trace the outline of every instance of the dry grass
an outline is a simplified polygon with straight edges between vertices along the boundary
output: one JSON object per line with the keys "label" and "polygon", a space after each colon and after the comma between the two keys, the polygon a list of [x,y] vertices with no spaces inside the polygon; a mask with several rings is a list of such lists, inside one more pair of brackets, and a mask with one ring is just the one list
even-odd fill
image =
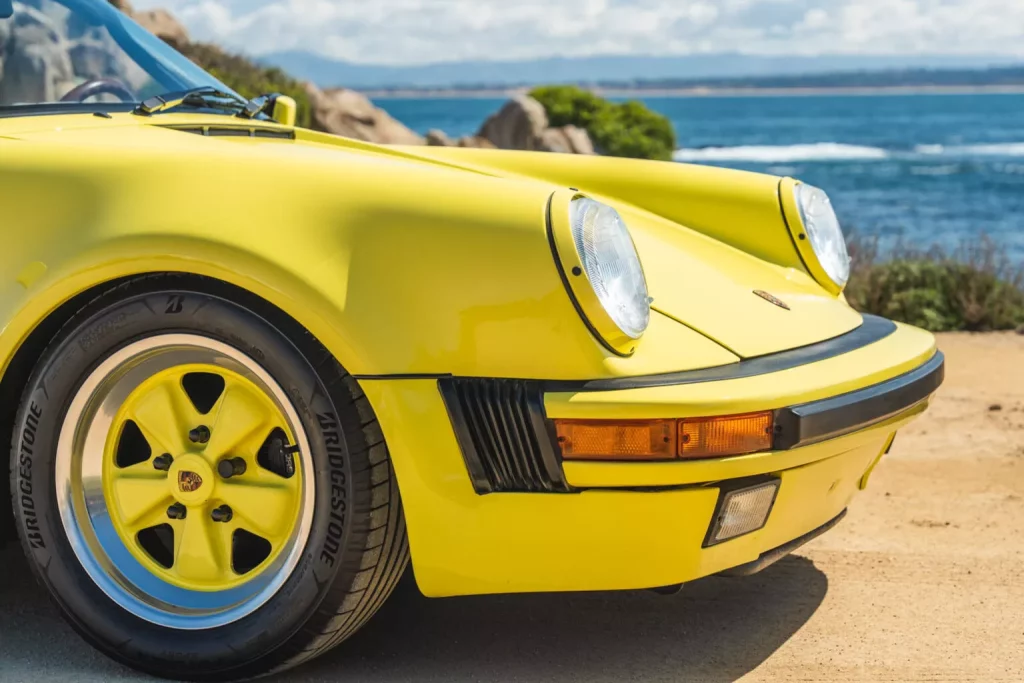
{"label": "dry grass", "polygon": [[936,247],[921,249],[901,243],[882,257],[876,239],[853,234],[848,244],[853,261],[851,279],[846,291],[849,302],[859,310],[916,325],[934,331],[968,330],[979,331],[1015,329],[1024,324],[1024,268],[1008,259],[997,243],[985,237],[963,242],[952,251]]}

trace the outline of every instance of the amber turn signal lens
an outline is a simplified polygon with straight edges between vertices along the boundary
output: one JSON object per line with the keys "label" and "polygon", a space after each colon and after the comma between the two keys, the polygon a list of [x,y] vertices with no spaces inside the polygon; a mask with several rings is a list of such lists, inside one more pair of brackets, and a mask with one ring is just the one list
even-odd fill
{"label": "amber turn signal lens", "polygon": [[563,458],[569,460],[663,460],[720,457],[752,453],[771,449],[773,432],[773,412],[702,418],[643,420],[554,420],[559,445]]}
{"label": "amber turn signal lens", "polygon": [[702,458],[744,454],[771,449],[773,428],[773,414],[769,412],[756,413],[706,418],[680,420],[679,430],[678,453],[680,458]]}
{"label": "amber turn signal lens", "polygon": [[614,460],[651,460],[672,459],[676,458],[677,430],[676,420],[607,421],[603,420],[556,420],[556,431],[563,458],[567,459]]}

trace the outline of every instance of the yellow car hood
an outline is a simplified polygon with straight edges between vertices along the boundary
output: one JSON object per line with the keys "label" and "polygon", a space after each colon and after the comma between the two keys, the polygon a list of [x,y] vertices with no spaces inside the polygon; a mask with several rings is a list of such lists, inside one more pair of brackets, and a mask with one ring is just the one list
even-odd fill
{"label": "yellow car hood", "polygon": [[[384,162],[440,170],[483,174],[529,184],[540,182],[554,189],[572,187],[617,207],[629,225],[645,269],[653,309],[709,337],[741,357],[760,356],[838,336],[861,325],[861,316],[816,283],[803,267],[791,244],[778,201],[778,177],[679,164],[540,153],[424,147],[387,147],[299,129],[294,140],[245,137],[212,137],[168,131],[166,126],[237,125],[244,123],[221,116],[169,115],[145,119],[125,114],[107,122],[88,115],[30,117],[0,120],[0,136],[95,148],[98,155],[116,155],[118,147],[152,148],[154,164],[169,156],[186,155],[195,164],[206,150],[237,146],[241,157],[256,157],[267,162],[267,169],[307,163],[344,173],[358,172],[359,164]],[[457,215],[459,188],[456,184],[447,200]],[[265,130],[287,131],[267,124]]]}
{"label": "yellow car hood", "polygon": [[842,334],[861,325],[861,316],[847,305],[826,293],[805,272],[771,265],[691,231],[682,230],[661,220],[631,220],[630,211],[625,211],[626,222],[639,227],[633,229],[634,239],[644,265],[653,308],[703,333],[742,357],[753,357],[809,344]]}
{"label": "yellow car hood", "polygon": [[458,162],[473,170],[518,178],[527,177],[578,190],[615,206],[629,226],[644,267],[653,309],[706,335],[739,356],[749,358],[807,345],[843,334],[859,326],[863,319],[845,301],[822,288],[808,273],[794,247],[779,201],[780,177],[683,164],[544,153],[406,147],[401,150],[425,159]]}

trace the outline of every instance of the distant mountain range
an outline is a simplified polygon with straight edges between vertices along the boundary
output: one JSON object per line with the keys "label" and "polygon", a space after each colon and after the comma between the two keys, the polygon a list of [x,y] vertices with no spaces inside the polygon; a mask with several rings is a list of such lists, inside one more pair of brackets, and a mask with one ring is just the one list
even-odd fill
{"label": "distant mountain range", "polygon": [[258,59],[265,64],[281,67],[292,75],[324,87],[343,86],[356,89],[509,87],[551,83],[618,84],[687,81],[698,79],[723,79],[800,76],[820,74],[914,70],[964,70],[1011,64],[1014,60],[1004,56],[968,55],[884,55],[764,56],[729,53],[663,57],[647,56],[601,56],[581,58],[549,58],[521,61],[470,61],[401,66],[363,64],[334,60],[304,51],[288,51],[263,55]]}

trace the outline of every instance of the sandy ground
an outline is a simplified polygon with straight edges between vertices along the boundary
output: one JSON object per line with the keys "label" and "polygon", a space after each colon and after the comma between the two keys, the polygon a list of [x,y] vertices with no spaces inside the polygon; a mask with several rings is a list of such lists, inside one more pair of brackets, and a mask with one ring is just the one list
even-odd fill
{"label": "sandy ground", "polygon": [[[409,577],[366,629],[330,655],[276,681],[760,681],[1024,681],[1024,336],[951,334],[939,340],[947,356],[947,380],[926,416],[904,430],[841,526],[757,576],[746,579],[711,578],[691,584],[676,596],[663,597],[647,592],[537,596],[509,596],[431,600],[420,597]],[[0,681],[127,681],[140,679],[89,650],[61,621],[32,580],[15,547],[0,551],[5,579],[0,587]]]}

